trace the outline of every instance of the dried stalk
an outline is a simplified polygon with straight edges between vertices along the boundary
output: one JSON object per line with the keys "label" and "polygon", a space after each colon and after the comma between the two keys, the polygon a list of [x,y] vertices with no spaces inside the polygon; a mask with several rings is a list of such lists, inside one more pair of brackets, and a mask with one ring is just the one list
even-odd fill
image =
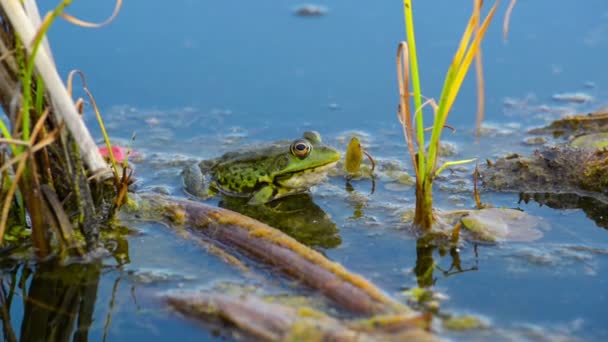
{"label": "dried stalk", "polygon": [[[80,146],[80,150],[86,164],[93,173],[108,169],[107,165],[100,154],[89,132],[78,114],[73,101],[70,97],[57,71],[51,58],[45,49],[41,49],[37,53],[35,60],[35,66],[39,74],[44,81],[47,90],[55,107],[54,113],[64,122]],[[28,17],[19,1],[9,0],[0,0],[3,10],[11,22],[15,30],[24,42],[28,42],[32,42],[36,34],[36,30]],[[32,46],[28,43],[24,45],[30,54],[32,51]]]}

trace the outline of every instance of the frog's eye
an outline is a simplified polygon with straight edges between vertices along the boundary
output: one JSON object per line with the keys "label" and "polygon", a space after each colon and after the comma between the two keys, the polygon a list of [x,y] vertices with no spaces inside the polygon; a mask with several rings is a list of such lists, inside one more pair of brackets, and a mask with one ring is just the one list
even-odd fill
{"label": "frog's eye", "polygon": [[301,139],[303,140],[297,140],[293,142],[290,148],[292,154],[296,156],[301,159],[305,158],[309,155],[312,150],[312,146],[308,141]]}

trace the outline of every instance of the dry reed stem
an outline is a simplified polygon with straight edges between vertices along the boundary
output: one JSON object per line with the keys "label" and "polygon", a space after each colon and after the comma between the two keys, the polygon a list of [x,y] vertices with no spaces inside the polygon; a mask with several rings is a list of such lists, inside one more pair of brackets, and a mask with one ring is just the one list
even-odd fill
{"label": "dry reed stem", "polygon": [[400,101],[398,112],[398,117],[403,129],[403,133],[410,156],[412,160],[412,166],[415,171],[416,179],[419,179],[418,163],[417,163],[415,150],[413,144],[413,130],[411,118],[411,113],[409,99],[410,95],[409,88],[409,55],[406,41],[402,42],[398,45],[396,63],[397,61],[397,72],[399,85]]}
{"label": "dry reed stem", "polygon": [[25,146],[29,146],[29,143],[25,141],[15,139],[1,138],[0,139],[0,144],[8,144]]}
{"label": "dry reed stem", "polygon": [[110,17],[100,23],[95,23],[84,21],[73,16],[67,13],[60,13],[60,16],[70,23],[80,26],[88,28],[98,28],[106,25],[113,21],[116,17],[120,11],[122,4],[122,0],[116,0],[114,9]]}
{"label": "dry reed stem", "polygon": [[479,193],[478,189],[478,185],[479,173],[478,165],[476,162],[476,165],[473,176],[474,188],[474,197],[476,204],[477,209],[482,209],[483,207],[482,203],[481,202]]}
{"label": "dry reed stem", "polygon": [[[59,119],[63,120],[75,139],[79,145],[82,156],[90,170],[95,173],[101,170],[107,170],[107,165],[98,150],[96,145],[84,123],[77,112],[73,102],[66,89],[53,63],[45,49],[38,51],[34,62],[38,73],[44,81],[47,90],[55,107],[54,113],[58,114]],[[13,0],[0,0],[0,3],[16,32],[24,42],[32,42],[35,37],[37,32],[25,12],[20,2]],[[25,46],[30,54],[34,47],[28,44]]]}
{"label": "dry reed stem", "polygon": [[0,174],[16,163],[19,163],[18,167],[14,174],[13,181],[5,198],[0,219],[0,244],[2,243],[8,219],[8,215],[11,205],[10,205],[16,192],[19,180],[21,177],[25,169],[26,163],[29,157],[34,155],[34,153],[54,142],[59,132],[59,128],[55,130],[36,144],[34,144],[44,122],[48,116],[49,112],[47,108],[36,124],[32,133],[29,143],[27,143],[28,148],[19,155],[14,157],[10,160],[0,167]]}
{"label": "dry reed stem", "polygon": [[511,0],[507,9],[506,12],[503,24],[503,40],[506,41],[508,33],[510,20],[511,15],[517,0]]}
{"label": "dry reed stem", "polygon": [[78,255],[84,255],[84,251],[80,247],[77,239],[75,238],[73,226],[63,208],[62,204],[54,190],[48,185],[42,185],[41,188],[47,203],[52,209],[52,214],[54,214],[58,227],[60,240],[69,248],[74,247]]}
{"label": "dry reed stem", "polygon": [[[2,243],[8,219],[8,216],[12,201],[17,189],[19,177],[21,176],[25,168],[27,159],[23,157],[20,161],[16,171],[14,179],[8,192],[7,192],[5,201],[2,209],[2,213],[0,219],[0,244]],[[26,155],[26,152],[21,155]]]}

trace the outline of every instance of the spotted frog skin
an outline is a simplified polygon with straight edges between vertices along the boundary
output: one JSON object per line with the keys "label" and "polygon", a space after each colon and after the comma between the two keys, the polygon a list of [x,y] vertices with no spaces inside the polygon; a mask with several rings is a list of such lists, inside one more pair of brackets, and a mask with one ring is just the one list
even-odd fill
{"label": "spotted frog skin", "polygon": [[249,198],[248,205],[260,205],[289,195],[303,192],[324,179],[328,170],[333,167],[340,158],[340,153],[331,147],[323,144],[319,133],[312,131],[303,133],[303,137],[294,141],[279,141],[233,152],[229,152],[216,159],[201,162],[187,167],[183,173],[186,191],[193,195],[200,197],[208,197],[218,192],[226,196],[243,197]]}

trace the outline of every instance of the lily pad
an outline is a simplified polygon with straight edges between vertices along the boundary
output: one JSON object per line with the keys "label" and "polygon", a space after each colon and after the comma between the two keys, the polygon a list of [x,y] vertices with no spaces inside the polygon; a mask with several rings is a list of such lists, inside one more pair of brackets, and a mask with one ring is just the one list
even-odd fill
{"label": "lily pad", "polygon": [[539,218],[532,216],[518,210],[502,208],[487,208],[485,209],[470,211],[468,215],[463,217],[461,220],[465,228],[474,234],[478,240],[486,242],[519,241],[532,241],[542,238],[543,232],[539,229],[543,223]]}
{"label": "lily pad", "polygon": [[601,133],[596,133],[584,135],[580,136],[576,138],[570,143],[572,147],[578,148],[591,149],[598,149],[608,147],[608,132]]}

